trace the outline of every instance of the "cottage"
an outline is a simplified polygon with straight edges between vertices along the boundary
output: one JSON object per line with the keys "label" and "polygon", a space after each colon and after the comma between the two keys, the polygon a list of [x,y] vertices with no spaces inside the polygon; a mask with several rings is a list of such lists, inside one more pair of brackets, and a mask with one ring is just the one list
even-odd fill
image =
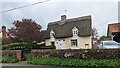
{"label": "cottage", "polygon": [[87,16],[81,17],[70,19],[65,19],[67,18],[66,15],[62,15],[61,18],[61,20],[59,21],[51,22],[49,23],[46,31],[44,32],[42,33],[44,33],[45,43],[46,46],[55,45],[56,47],[56,49],[91,49],[92,47],[91,41],[92,43],[91,36],[91,16]]}

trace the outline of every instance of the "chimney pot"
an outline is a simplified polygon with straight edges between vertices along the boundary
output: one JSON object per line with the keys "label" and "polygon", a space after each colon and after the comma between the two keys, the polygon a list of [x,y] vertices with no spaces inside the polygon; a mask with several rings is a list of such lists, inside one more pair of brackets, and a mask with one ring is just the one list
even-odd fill
{"label": "chimney pot", "polygon": [[61,17],[61,21],[66,20],[67,16],[66,18],[66,15],[62,15]]}

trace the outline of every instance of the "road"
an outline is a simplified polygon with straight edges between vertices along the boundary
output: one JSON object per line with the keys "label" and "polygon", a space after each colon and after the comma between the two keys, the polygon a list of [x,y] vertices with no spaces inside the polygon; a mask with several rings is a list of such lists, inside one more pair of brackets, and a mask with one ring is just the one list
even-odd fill
{"label": "road", "polygon": [[82,68],[80,67],[62,67],[54,66],[42,65],[36,65],[24,64],[2,64],[2,67],[0,68]]}

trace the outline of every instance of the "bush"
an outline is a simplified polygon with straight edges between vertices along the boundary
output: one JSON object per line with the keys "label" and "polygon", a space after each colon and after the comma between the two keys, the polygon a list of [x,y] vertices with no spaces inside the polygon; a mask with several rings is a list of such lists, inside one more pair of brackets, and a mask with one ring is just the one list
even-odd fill
{"label": "bush", "polygon": [[106,59],[102,60],[99,60],[95,59],[85,60],[71,59],[67,59],[53,58],[35,58],[30,61],[28,62],[35,65],[49,65],[62,66],[76,67],[105,67],[110,68],[111,67],[115,67],[119,68],[120,67],[120,63],[117,62],[120,61],[120,59],[118,60],[113,59],[115,60],[112,59],[110,60],[111,59],[107,60],[108,59],[104,60]]}
{"label": "bush", "polygon": [[2,59],[2,63],[14,63],[18,62],[18,59],[17,58],[5,57],[0,58]]}
{"label": "bush", "polygon": [[2,50],[25,50],[38,49],[55,49],[55,46],[45,46],[45,44],[43,44],[39,45],[28,42],[20,42],[16,43],[6,44],[2,46]]}
{"label": "bush", "polygon": [[32,52],[35,58],[36,57],[45,57],[43,56],[47,57],[45,56],[52,57],[66,58],[73,59],[120,59],[120,51],[119,53],[120,49],[66,49],[62,50],[64,49],[60,50],[50,49],[52,50],[32,50]]}
{"label": "bush", "polygon": [[32,60],[32,53],[30,53],[25,56],[25,60],[29,61]]}
{"label": "bush", "polygon": [[42,65],[59,65],[60,63],[58,62],[62,61],[58,58],[35,58],[32,60],[28,62],[32,64],[39,65],[39,64]]}
{"label": "bush", "polygon": [[2,63],[2,57],[0,57],[0,63]]}
{"label": "bush", "polygon": [[22,50],[27,49],[36,48],[36,44],[34,44],[26,42],[18,42],[20,43],[15,43],[7,44],[2,46],[2,49],[4,50],[8,49],[7,50],[9,49],[10,50],[20,50],[21,49]]}

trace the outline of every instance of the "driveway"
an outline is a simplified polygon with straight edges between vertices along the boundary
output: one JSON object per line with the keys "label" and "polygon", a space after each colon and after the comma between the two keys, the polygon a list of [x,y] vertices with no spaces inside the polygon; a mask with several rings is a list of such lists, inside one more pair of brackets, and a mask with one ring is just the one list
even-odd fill
{"label": "driveway", "polygon": [[25,64],[2,64],[2,67],[0,68],[84,68],[82,67],[62,67],[54,66],[42,65],[37,65]]}

